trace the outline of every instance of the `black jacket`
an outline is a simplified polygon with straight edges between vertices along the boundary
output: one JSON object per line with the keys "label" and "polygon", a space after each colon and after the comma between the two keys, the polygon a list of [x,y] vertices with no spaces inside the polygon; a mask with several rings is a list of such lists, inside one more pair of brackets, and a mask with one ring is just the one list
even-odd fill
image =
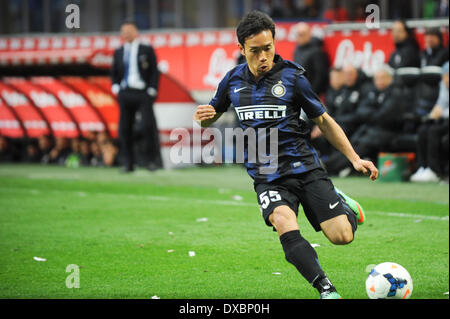
{"label": "black jacket", "polygon": [[403,114],[405,110],[404,98],[400,89],[394,85],[391,85],[382,91],[378,91],[375,87],[368,93],[366,98],[361,103],[356,112],[361,123],[369,126],[370,127],[375,127],[392,131],[400,131],[403,120]]}
{"label": "black jacket", "polygon": [[325,103],[327,110],[327,111],[330,115],[334,117],[338,109],[342,102],[344,97],[343,96],[344,89],[343,87],[339,89],[335,90],[330,86],[327,90],[325,94]]}
{"label": "black jacket", "polygon": [[388,63],[391,67],[395,69],[403,67],[420,67],[420,50],[417,44],[414,40],[410,39],[406,39],[406,40],[400,43],[396,43],[394,52],[390,56]]}
{"label": "black jacket", "polygon": [[[142,79],[146,85],[145,89],[151,87],[158,91],[159,79],[159,72],[157,66],[157,61],[155,53],[152,47],[144,44],[139,44],[138,53],[137,60],[138,58],[138,69]],[[114,58],[111,70],[111,77],[113,84],[120,84],[123,78],[125,69],[124,66],[123,56],[124,52],[124,48],[123,46],[115,50],[114,54]]]}
{"label": "black jacket", "polygon": [[308,43],[301,46],[297,46],[294,52],[294,62],[304,67],[306,71],[305,75],[309,81],[314,92],[320,95],[325,92],[328,86],[329,60],[327,53],[322,50],[322,45],[320,40],[314,38]]}
{"label": "black jacket", "polygon": [[426,49],[421,52],[421,67],[428,66],[442,66],[445,62],[449,60],[449,53],[448,48],[442,47],[444,46],[440,46],[438,47],[430,50],[426,50]]}
{"label": "black jacket", "polygon": [[331,104],[326,105],[335,120],[344,130],[347,135],[350,136],[354,133],[360,123],[356,112],[361,102],[371,89],[372,85],[368,77],[360,70],[358,70],[358,76],[353,86],[344,86]]}

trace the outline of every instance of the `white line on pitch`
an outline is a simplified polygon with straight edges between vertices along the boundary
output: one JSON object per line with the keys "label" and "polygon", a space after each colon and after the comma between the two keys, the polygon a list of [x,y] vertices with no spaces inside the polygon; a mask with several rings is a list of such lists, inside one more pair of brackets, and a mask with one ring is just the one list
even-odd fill
{"label": "white line on pitch", "polygon": [[412,218],[422,219],[433,220],[438,220],[447,221],[449,220],[449,216],[439,216],[425,215],[413,214],[394,212],[388,212],[372,211],[368,211],[370,216],[370,214],[377,215],[389,216],[393,217]]}
{"label": "white line on pitch", "polygon": [[[83,195],[83,197],[88,196],[126,196],[130,199],[144,199],[158,201],[165,201],[169,202],[175,201],[192,202],[200,204],[212,204],[232,206],[252,207],[256,208],[258,203],[252,203],[240,201],[218,200],[180,197],[173,197],[149,195],[126,194],[106,193],[100,192],[86,193],[78,191],[68,191],[52,190],[51,193],[70,193],[79,196]],[[394,212],[372,211],[368,210],[369,216],[372,214],[385,216],[405,218],[412,218],[430,220],[448,221],[450,216],[440,216],[417,214]],[[38,190],[32,189],[6,188],[0,188],[0,190],[15,191],[28,191],[34,193]]]}

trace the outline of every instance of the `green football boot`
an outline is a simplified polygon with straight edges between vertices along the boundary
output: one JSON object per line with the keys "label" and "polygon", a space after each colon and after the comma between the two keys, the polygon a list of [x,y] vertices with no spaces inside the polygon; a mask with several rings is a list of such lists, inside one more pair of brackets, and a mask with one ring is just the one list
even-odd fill
{"label": "green football boot", "polygon": [[348,196],[339,189],[335,187],[336,192],[342,197],[347,205],[354,211],[357,216],[357,220],[358,224],[363,224],[366,220],[366,215],[362,207],[359,203]]}
{"label": "green football boot", "polygon": [[314,281],[313,286],[313,287],[317,289],[320,295],[320,299],[342,299],[340,295],[337,293],[336,288],[335,288],[327,277],[320,277]]}
{"label": "green football boot", "polygon": [[342,297],[335,291],[326,291],[322,293],[320,299],[342,299]]}

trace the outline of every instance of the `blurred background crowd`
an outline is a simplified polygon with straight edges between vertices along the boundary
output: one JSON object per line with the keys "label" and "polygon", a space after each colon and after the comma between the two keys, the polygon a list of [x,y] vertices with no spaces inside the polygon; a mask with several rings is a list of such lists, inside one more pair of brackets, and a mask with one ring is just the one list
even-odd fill
{"label": "blurred background crowd", "polygon": [[26,141],[20,140],[13,140],[7,137],[0,136],[0,162],[14,162],[35,163],[65,165],[70,167],[89,166],[102,166],[109,167],[118,165],[118,149],[117,142],[108,137],[107,133],[101,132],[91,132],[88,137],[83,137],[70,139],[65,137],[59,137],[55,138],[49,135],[44,135],[36,139],[31,139]]}
{"label": "blurred background crowd", "polygon": [[[448,0],[236,0],[222,1],[200,0],[98,0],[94,1],[80,0],[9,0],[0,2],[0,29],[3,33],[10,34],[34,32],[114,32],[118,30],[125,18],[134,20],[140,29],[189,28],[214,28],[235,27],[245,12],[255,9],[265,12],[278,21],[289,20],[327,20],[337,22],[356,22],[365,21],[366,15],[365,9],[368,4],[376,4],[381,8],[380,16],[381,20],[409,19],[425,19],[447,17],[449,11]],[[66,14],[65,9],[68,3],[78,4],[80,8],[81,21],[80,29],[67,30],[63,19],[57,19]]]}
{"label": "blurred background crowd", "polygon": [[[415,153],[413,168],[409,177],[411,181],[431,181],[448,180],[448,85],[448,27],[427,27],[424,31],[424,42],[422,46],[417,42],[414,29],[407,26],[406,20],[420,20],[449,18],[449,0],[331,0],[244,0],[222,1],[192,0],[105,0],[93,1],[73,0],[11,0],[0,2],[0,35],[7,36],[32,33],[89,32],[117,32],[125,19],[131,19],[140,30],[234,28],[241,17],[250,10],[257,9],[266,12],[277,22],[289,21],[297,23],[295,31],[296,46],[292,54],[293,60],[303,66],[314,91],[319,95],[329,112],[342,127],[361,156],[376,161],[380,152],[403,153]],[[381,21],[390,21],[391,40],[394,50],[386,60],[386,64],[378,68],[374,74],[368,74],[350,63],[335,67],[325,49],[323,41],[310,28],[310,22],[326,22],[330,24],[364,22],[367,16],[366,7],[370,4],[379,5]],[[0,162],[21,162],[54,164],[72,166],[116,166],[121,164],[118,141],[101,132],[91,132],[89,136],[71,139],[46,135],[35,139],[16,140],[0,135]],[[347,176],[352,173],[349,162],[326,141],[319,130],[311,123],[311,142],[319,152],[323,163],[331,175]],[[81,12],[81,28],[68,31],[64,24],[64,19],[54,19],[59,15],[64,15],[67,3],[79,4]],[[235,63],[244,63],[241,56]]]}

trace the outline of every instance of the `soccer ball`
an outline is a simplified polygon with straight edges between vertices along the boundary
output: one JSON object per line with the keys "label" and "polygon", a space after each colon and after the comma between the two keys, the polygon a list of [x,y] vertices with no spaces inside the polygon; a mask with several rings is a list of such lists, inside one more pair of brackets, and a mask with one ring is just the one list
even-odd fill
{"label": "soccer ball", "polygon": [[392,262],[385,262],[375,266],[371,271],[366,280],[366,291],[370,299],[409,299],[413,290],[413,283],[410,275],[406,269],[400,265]]}

